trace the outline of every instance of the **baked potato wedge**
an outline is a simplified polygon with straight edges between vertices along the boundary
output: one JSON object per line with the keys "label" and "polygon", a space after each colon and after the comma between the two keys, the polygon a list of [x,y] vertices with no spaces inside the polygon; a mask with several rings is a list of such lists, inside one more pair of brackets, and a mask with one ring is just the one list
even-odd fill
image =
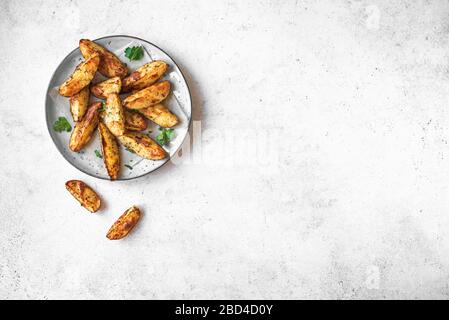
{"label": "baked potato wedge", "polygon": [[102,152],[104,162],[109,176],[111,180],[116,180],[118,177],[120,169],[120,154],[117,142],[113,134],[109,130],[105,124],[99,121],[98,128],[99,134]]}
{"label": "baked potato wedge", "polygon": [[82,120],[76,123],[71,135],[69,143],[69,147],[72,151],[77,152],[81,150],[90,140],[93,132],[98,124],[99,120],[99,109],[102,103],[98,102],[90,106]]}
{"label": "baked potato wedge", "polygon": [[135,110],[146,108],[153,105],[157,104],[164,100],[168,95],[170,91],[170,83],[167,81],[164,81],[154,84],[131,95],[130,95],[124,99],[123,104],[126,107],[130,109],[137,109]]}
{"label": "baked potato wedge", "polygon": [[146,129],[147,127],[147,123],[145,117],[140,114],[136,112],[132,112],[127,110],[124,110],[125,118],[125,126],[126,130],[135,131],[142,131]]}
{"label": "baked potato wedge", "polygon": [[140,90],[145,88],[153,84],[167,71],[168,65],[164,61],[156,60],[158,61],[153,61],[142,66],[133,72],[127,77],[123,79],[122,93],[130,92],[136,90]]}
{"label": "baked potato wedge", "polygon": [[95,74],[99,66],[100,58],[98,54],[93,54],[88,58],[84,61],[79,64],[74,71],[70,77],[59,87],[59,92],[62,96],[69,97],[73,96],[79,92],[84,88],[89,85]]}
{"label": "baked potato wedge", "polygon": [[98,67],[98,71],[103,75],[108,78],[116,77],[117,76],[121,78],[125,77],[129,72],[126,66],[111,52],[105,48],[98,44],[90,40],[86,39],[81,39],[79,42],[79,47],[81,52],[85,59],[86,59],[96,54],[100,55],[100,62]]}
{"label": "baked potato wedge", "polygon": [[107,233],[106,237],[111,240],[118,240],[123,238],[127,236],[137,223],[141,217],[141,213],[139,209],[135,205],[125,211],[111,227]]}
{"label": "baked potato wedge", "polygon": [[161,127],[170,128],[176,125],[179,121],[176,115],[172,113],[169,109],[162,104],[156,104],[156,105],[141,109],[138,110],[138,112],[145,116],[145,117],[159,125]]}
{"label": "baked potato wedge", "polygon": [[85,86],[81,91],[74,95],[70,97],[69,102],[70,106],[70,110],[73,120],[76,122],[80,121],[83,117],[87,110],[89,105],[89,96],[90,98],[89,86]]}
{"label": "baked potato wedge", "polygon": [[101,202],[100,198],[94,190],[88,186],[83,182],[79,180],[71,180],[67,181],[65,185],[67,190],[71,193],[74,198],[80,202],[82,206],[86,208],[89,211],[93,213],[99,210],[101,206]]}
{"label": "baked potato wedge", "polygon": [[127,133],[118,137],[119,141],[126,147],[138,155],[144,158],[151,160],[160,160],[166,158],[166,153],[164,149],[152,139],[146,135],[141,133]]}
{"label": "baked potato wedge", "polygon": [[124,112],[121,101],[119,95],[115,93],[108,95],[105,105],[104,109],[101,113],[101,118],[113,135],[118,136],[125,134],[125,119]]}
{"label": "baked potato wedge", "polygon": [[106,99],[109,94],[114,94],[112,93],[118,94],[120,93],[122,84],[122,81],[120,77],[114,77],[104,81],[91,86],[91,90],[92,94],[98,98],[105,99]]}

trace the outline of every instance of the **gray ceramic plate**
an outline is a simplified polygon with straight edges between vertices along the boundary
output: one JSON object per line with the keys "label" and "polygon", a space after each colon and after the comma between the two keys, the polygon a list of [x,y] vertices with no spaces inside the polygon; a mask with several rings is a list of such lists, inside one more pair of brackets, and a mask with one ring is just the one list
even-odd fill
{"label": "gray ceramic plate", "polygon": [[[169,64],[169,69],[162,79],[170,81],[172,88],[171,94],[163,103],[178,116],[180,123],[174,127],[176,137],[164,148],[171,157],[176,153],[182,144],[187,134],[191,119],[191,99],[189,89],[184,77],[175,62],[162,50],[156,46],[144,40],[129,36],[118,35],[105,37],[94,40],[117,55],[121,61],[125,62],[131,71],[152,60],[163,60]],[[98,133],[96,132],[87,146],[79,153],[73,152],[68,148],[70,133],[65,132],[59,133],[53,130],[53,123],[61,116],[67,118],[73,127],[73,122],[70,112],[68,99],[59,95],[57,89],[83,59],[79,48],[75,48],[59,65],[51,78],[46,95],[46,119],[49,132],[52,139],[57,148],[67,161],[83,172],[96,178],[109,179],[102,159],[96,156],[95,150],[101,150]],[[118,180],[126,180],[140,177],[157,169],[167,162],[169,158],[158,161],[154,161],[143,159],[120,146],[122,163],[121,174]],[[144,50],[144,57],[137,61],[129,61],[124,54],[125,47],[142,46]],[[160,131],[157,125],[148,120],[148,128],[145,132],[155,139]],[[93,81],[95,83],[105,78],[98,73]],[[91,102],[98,100],[91,95]]]}

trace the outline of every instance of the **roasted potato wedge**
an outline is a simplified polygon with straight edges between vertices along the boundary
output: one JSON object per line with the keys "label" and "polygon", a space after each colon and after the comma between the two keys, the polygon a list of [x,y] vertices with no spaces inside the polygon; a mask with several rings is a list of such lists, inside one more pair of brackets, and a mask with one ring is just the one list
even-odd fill
{"label": "roasted potato wedge", "polygon": [[136,90],[140,90],[145,88],[151,85],[157,81],[166,71],[168,66],[164,61],[156,60],[158,61],[153,61],[142,66],[133,72],[127,77],[123,79],[122,92],[127,93]]}
{"label": "roasted potato wedge", "polygon": [[111,180],[116,180],[118,177],[120,169],[120,154],[117,142],[113,134],[112,134],[104,123],[100,122],[98,125],[98,129],[100,138],[101,145],[103,158],[108,174]]}
{"label": "roasted potato wedge", "polygon": [[77,180],[71,180],[66,182],[66,188],[81,204],[84,207],[89,211],[93,213],[97,211],[101,206],[101,202],[100,198],[94,190],[88,186],[84,182]]}
{"label": "roasted potato wedge", "polygon": [[59,88],[59,93],[63,96],[70,97],[78,93],[84,88],[89,85],[95,74],[99,66],[100,58],[98,54],[94,54],[78,65],[72,74]]}
{"label": "roasted potato wedge", "polygon": [[168,108],[161,104],[157,104],[143,109],[139,109],[138,112],[145,116],[147,118],[154,122],[160,126],[165,128],[169,128],[175,126],[179,121],[176,115],[171,112]]}
{"label": "roasted potato wedge", "polygon": [[120,98],[118,94],[110,94],[107,98],[105,106],[104,111],[101,112],[101,118],[113,135],[118,136],[125,134],[125,119],[124,112]]}
{"label": "roasted potato wedge", "polygon": [[166,158],[166,153],[164,149],[152,139],[146,135],[141,133],[127,133],[118,137],[119,141],[127,148],[131,150],[141,157],[151,160],[158,160]]}
{"label": "roasted potato wedge", "polygon": [[137,223],[141,217],[141,213],[139,209],[135,205],[125,211],[111,227],[107,233],[106,237],[111,240],[118,240],[123,238],[127,236]]}
{"label": "roasted potato wedge", "polygon": [[146,129],[147,127],[147,123],[145,117],[138,113],[129,111],[128,110],[124,110],[125,118],[125,126],[126,130],[135,131],[142,131]]}
{"label": "roasted potato wedge", "polygon": [[79,42],[79,47],[81,52],[85,59],[90,57],[95,54],[98,54],[100,57],[100,62],[98,67],[98,71],[103,75],[108,78],[116,77],[117,76],[121,78],[125,77],[129,72],[126,66],[111,52],[105,48],[98,44],[90,40],[86,39],[81,39]]}
{"label": "roasted potato wedge", "polygon": [[99,109],[102,103],[98,102],[90,106],[82,120],[76,123],[70,138],[69,147],[72,151],[77,152],[81,150],[90,140],[93,132],[98,124],[99,120]]}
{"label": "roasted potato wedge", "polygon": [[141,90],[125,98],[123,102],[124,106],[130,109],[142,109],[159,103],[165,99],[168,95],[170,91],[170,83],[167,81],[163,81]]}
{"label": "roasted potato wedge", "polygon": [[91,91],[93,95],[97,97],[97,98],[106,99],[109,94],[114,94],[112,93],[118,94],[120,93],[122,84],[122,81],[120,77],[114,77],[101,82],[96,84],[91,87]]}
{"label": "roasted potato wedge", "polygon": [[80,121],[83,117],[87,110],[89,105],[89,96],[90,98],[89,86],[87,86],[84,88],[78,93],[70,97],[69,101],[70,105],[70,110],[73,120],[76,122]]}

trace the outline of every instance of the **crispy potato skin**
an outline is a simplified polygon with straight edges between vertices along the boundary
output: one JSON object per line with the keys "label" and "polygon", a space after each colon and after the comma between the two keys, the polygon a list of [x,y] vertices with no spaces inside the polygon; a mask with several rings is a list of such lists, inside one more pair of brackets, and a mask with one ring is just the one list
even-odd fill
{"label": "crispy potato skin", "polygon": [[83,117],[87,110],[89,105],[89,96],[90,98],[89,86],[87,86],[84,88],[78,93],[70,97],[69,101],[70,105],[70,111],[72,115],[73,120],[76,122],[80,121]]}
{"label": "crispy potato skin", "polygon": [[142,131],[146,129],[147,127],[147,123],[145,117],[140,114],[135,112],[131,112],[127,110],[124,110],[125,116],[125,126],[126,130],[135,131]]}
{"label": "crispy potato skin", "polygon": [[78,65],[72,74],[59,88],[59,93],[63,96],[70,97],[78,93],[84,88],[89,85],[95,74],[99,66],[100,58],[98,54],[94,54]]}
{"label": "crispy potato skin", "polygon": [[79,47],[81,52],[85,59],[97,53],[100,57],[100,62],[98,67],[98,71],[104,76],[109,78],[116,77],[124,78],[129,72],[126,66],[111,52],[105,48],[90,40],[86,39],[81,39],[79,42]]}
{"label": "crispy potato skin", "polygon": [[84,207],[89,211],[93,213],[99,210],[101,206],[101,202],[100,198],[93,189],[88,186],[83,182],[78,180],[71,180],[67,181],[65,185],[67,190],[72,194],[72,196],[76,198],[81,204]]}
{"label": "crispy potato skin", "polygon": [[117,142],[115,138],[104,123],[99,122],[98,129],[102,151],[103,159],[109,176],[111,180],[115,180],[118,178],[120,170],[120,154]]}
{"label": "crispy potato skin", "polygon": [[102,103],[98,102],[91,105],[87,111],[86,115],[84,116],[82,120],[76,123],[70,138],[69,147],[72,151],[77,152],[81,150],[90,140],[93,132],[98,124],[99,120],[99,109]]}
{"label": "crispy potato skin", "polygon": [[139,91],[131,95],[124,99],[123,104],[126,107],[130,109],[137,109],[135,110],[146,108],[150,106],[155,105],[159,103],[165,99],[168,95],[170,91],[170,83],[167,81],[162,81]]}
{"label": "crispy potato skin", "polygon": [[93,95],[97,97],[97,98],[106,99],[109,94],[114,94],[112,93],[118,94],[120,93],[122,84],[122,80],[118,77],[114,77],[101,82],[96,84],[91,87],[91,91]]}
{"label": "crispy potato skin", "polygon": [[118,240],[123,238],[127,236],[137,223],[141,217],[141,213],[139,209],[135,205],[125,211],[111,227],[107,233],[106,237],[111,240]]}
{"label": "crispy potato skin", "polygon": [[133,151],[138,155],[144,158],[151,160],[160,160],[166,158],[166,153],[164,149],[158,144],[153,140],[146,135],[141,133],[127,133],[117,138],[127,148]]}
{"label": "crispy potato skin", "polygon": [[151,106],[143,109],[139,109],[138,112],[145,116],[147,118],[154,122],[160,126],[165,128],[169,128],[175,126],[179,121],[176,115],[171,112],[168,108],[161,104],[156,104],[158,105]]}
{"label": "crispy potato skin", "polygon": [[124,112],[120,98],[118,94],[109,94],[106,101],[105,110],[101,114],[101,118],[113,135],[118,136],[125,134],[125,119]]}
{"label": "crispy potato skin", "polygon": [[158,60],[146,64],[142,66],[125,78],[123,80],[122,92],[125,93],[130,92],[136,90],[140,90],[145,88],[153,84],[167,71],[168,65],[163,61]]}

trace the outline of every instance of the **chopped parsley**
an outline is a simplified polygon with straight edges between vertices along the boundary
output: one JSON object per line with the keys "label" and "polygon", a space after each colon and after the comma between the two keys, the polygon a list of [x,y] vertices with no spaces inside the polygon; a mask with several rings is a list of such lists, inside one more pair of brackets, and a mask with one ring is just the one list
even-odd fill
{"label": "chopped parsley", "polygon": [[125,50],[125,57],[126,57],[130,60],[140,60],[143,56],[144,54],[142,46],[135,46],[131,47],[127,47]]}
{"label": "chopped parsley", "polygon": [[103,101],[101,106],[102,107],[98,109],[100,112],[105,111],[106,107],[106,103]]}
{"label": "chopped parsley", "polygon": [[64,132],[62,131],[70,132],[72,128],[70,124],[66,118],[64,117],[59,117],[58,120],[55,121],[53,125],[53,129],[57,132]]}
{"label": "chopped parsley", "polygon": [[95,155],[99,158],[103,158],[103,157],[100,151],[99,150],[95,150]]}
{"label": "chopped parsley", "polygon": [[174,129],[168,129],[159,127],[160,133],[156,138],[157,142],[162,146],[168,144],[175,136],[175,134]]}

